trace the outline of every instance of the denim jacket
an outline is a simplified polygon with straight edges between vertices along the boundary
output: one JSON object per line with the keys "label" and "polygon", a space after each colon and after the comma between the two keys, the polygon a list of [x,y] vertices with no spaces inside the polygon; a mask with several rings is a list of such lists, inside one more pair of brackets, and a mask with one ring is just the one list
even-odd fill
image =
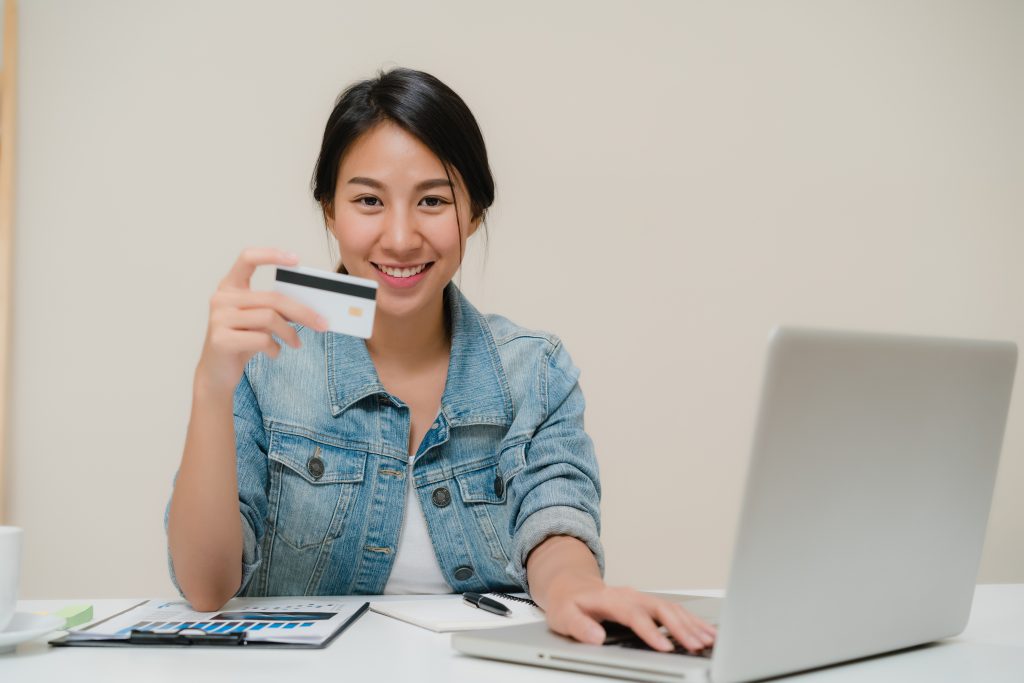
{"label": "denim jacket", "polygon": [[[329,332],[323,333],[292,323],[303,344],[297,349],[284,344],[276,360],[258,353],[249,361],[233,396],[240,509],[243,534],[242,580],[238,596],[382,594],[396,556],[408,486],[415,486],[441,570],[454,592],[528,589],[524,563],[529,552],[549,535],[564,534],[579,538],[590,547],[603,574],[604,558],[599,536],[600,483],[592,441],[584,430],[584,400],[578,381],[579,371],[556,336],[519,327],[502,316],[480,314],[451,282],[443,292],[452,332],[450,363],[439,413],[417,450],[414,470],[407,461],[411,413],[404,402],[384,390],[362,339]],[[178,586],[169,560],[172,581]]]}

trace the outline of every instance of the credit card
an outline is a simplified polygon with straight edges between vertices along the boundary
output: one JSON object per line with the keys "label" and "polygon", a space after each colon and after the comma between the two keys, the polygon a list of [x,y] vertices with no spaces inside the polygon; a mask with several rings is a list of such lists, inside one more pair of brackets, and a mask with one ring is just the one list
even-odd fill
{"label": "credit card", "polygon": [[292,298],[315,310],[328,321],[328,329],[333,332],[369,339],[372,332],[378,286],[376,281],[303,266],[285,267],[278,266],[273,286],[274,290]]}

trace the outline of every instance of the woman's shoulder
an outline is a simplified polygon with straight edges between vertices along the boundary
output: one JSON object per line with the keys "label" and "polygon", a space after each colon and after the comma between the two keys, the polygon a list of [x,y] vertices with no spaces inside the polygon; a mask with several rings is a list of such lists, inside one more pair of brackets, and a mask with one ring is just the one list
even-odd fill
{"label": "woman's shoulder", "polygon": [[501,315],[495,314],[486,314],[482,316],[488,325],[496,347],[506,371],[518,369],[531,376],[543,367],[554,368],[574,381],[579,372],[560,337],[554,333],[522,326]]}
{"label": "woman's shoulder", "polygon": [[566,350],[561,338],[552,332],[530,328],[516,323],[504,316],[495,314],[484,314],[483,318],[490,329],[511,397],[515,414],[531,425],[545,419],[549,409],[572,391],[577,384],[580,372]]}
{"label": "woman's shoulder", "polygon": [[516,343],[523,346],[534,346],[541,350],[551,351],[560,346],[562,342],[558,336],[550,332],[529,328],[518,324],[503,315],[489,313],[482,316],[487,324],[495,343],[499,347]]}

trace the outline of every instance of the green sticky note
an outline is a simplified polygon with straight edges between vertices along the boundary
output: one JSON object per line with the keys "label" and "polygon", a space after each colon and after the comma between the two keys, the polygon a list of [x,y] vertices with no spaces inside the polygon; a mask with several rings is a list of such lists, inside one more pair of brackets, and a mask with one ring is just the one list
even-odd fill
{"label": "green sticky note", "polygon": [[66,607],[60,610],[51,613],[55,616],[61,617],[65,619],[65,629],[80,625],[92,620],[93,616],[93,608],[91,604],[80,604]]}

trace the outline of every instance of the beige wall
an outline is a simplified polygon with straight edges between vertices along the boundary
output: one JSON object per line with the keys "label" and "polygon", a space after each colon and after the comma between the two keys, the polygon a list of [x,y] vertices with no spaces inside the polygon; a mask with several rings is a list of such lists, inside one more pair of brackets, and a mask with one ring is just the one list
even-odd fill
{"label": "beige wall", "polygon": [[[462,286],[479,308],[561,335],[580,368],[604,483],[604,529],[610,580],[646,586],[719,586],[724,583],[748,450],[766,336],[776,322],[1024,341],[1024,200],[1024,4],[1016,2],[549,2],[492,3],[188,2],[36,0],[21,3],[21,79],[9,518],[26,529],[24,597],[168,595],[161,516],[183,443],[193,370],[203,338],[209,294],[244,245],[292,248],[310,265],[327,268],[333,259],[307,187],[325,119],[340,88],[385,66],[407,65],[435,73],[465,97],[483,128],[499,188],[486,264],[482,242],[471,247]],[[1024,402],[1018,396],[1011,413],[980,580],[1024,582]]]}

